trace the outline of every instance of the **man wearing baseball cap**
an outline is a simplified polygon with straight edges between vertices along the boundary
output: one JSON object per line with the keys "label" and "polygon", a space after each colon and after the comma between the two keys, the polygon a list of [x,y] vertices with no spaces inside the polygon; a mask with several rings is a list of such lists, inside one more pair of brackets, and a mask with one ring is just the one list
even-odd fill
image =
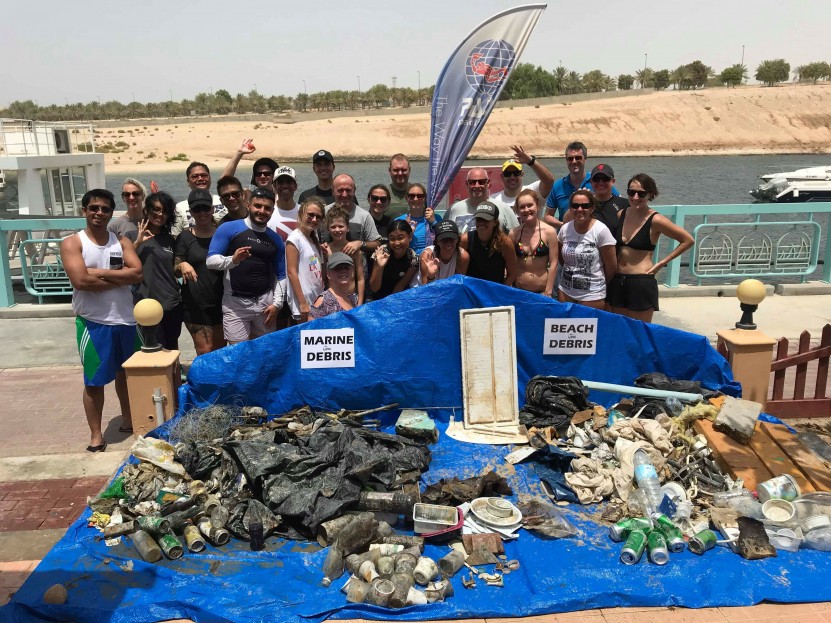
{"label": "man wearing baseball cap", "polygon": [[275,210],[268,224],[269,228],[274,230],[285,241],[290,233],[296,229],[299,209],[299,203],[295,202],[294,194],[297,189],[296,172],[292,167],[284,166],[277,169],[274,174],[273,189],[276,197]]}
{"label": "man wearing baseball cap", "polygon": [[329,151],[322,149],[314,153],[312,157],[313,170],[317,178],[317,183],[314,187],[304,190],[300,195],[298,200],[301,204],[307,199],[312,196],[317,196],[322,198],[326,204],[334,201],[333,183],[335,166],[334,158]]}
{"label": "man wearing baseball cap", "polygon": [[[505,161],[502,165],[502,178],[504,189],[500,192],[489,195],[491,200],[513,208],[518,194],[523,190],[529,189],[537,191],[543,197],[547,197],[550,192],[554,182],[554,177],[550,170],[546,167],[534,156],[529,156],[519,144],[511,147],[514,151],[514,158]],[[523,185],[524,172],[523,166],[530,167],[537,176],[538,180],[527,185]]]}
{"label": "man wearing baseball cap", "polygon": [[[590,178],[594,193],[598,201],[598,206],[594,212],[594,217],[599,221],[605,224],[613,233],[619,224],[618,212],[624,208],[628,207],[628,200],[616,194],[614,170],[607,164],[599,164],[592,169]],[[571,219],[567,213],[566,221]]]}
{"label": "man wearing baseball cap", "polygon": [[[276,161],[268,157],[263,157],[256,160],[253,167],[252,172],[251,184],[252,188],[271,188],[274,174],[279,165]],[[257,150],[253,143],[253,139],[249,138],[243,140],[236,152],[224,169],[221,177],[231,176],[235,176],[239,163],[244,156],[254,153]]]}

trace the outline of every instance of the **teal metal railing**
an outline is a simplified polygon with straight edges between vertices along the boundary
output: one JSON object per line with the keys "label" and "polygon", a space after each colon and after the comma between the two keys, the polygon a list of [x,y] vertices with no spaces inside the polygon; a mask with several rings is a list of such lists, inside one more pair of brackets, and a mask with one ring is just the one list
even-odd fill
{"label": "teal metal railing", "polygon": [[[664,274],[664,285],[677,288],[681,281],[682,262],[688,254],[689,270],[699,285],[707,279],[756,277],[762,279],[798,277],[804,280],[815,273],[821,261],[821,281],[831,283],[831,202],[818,203],[690,205],[653,206],[656,210],[677,225],[693,233],[696,243],[692,250],[669,265]],[[655,260],[666,255],[679,245],[676,241],[662,236],[655,252]]]}

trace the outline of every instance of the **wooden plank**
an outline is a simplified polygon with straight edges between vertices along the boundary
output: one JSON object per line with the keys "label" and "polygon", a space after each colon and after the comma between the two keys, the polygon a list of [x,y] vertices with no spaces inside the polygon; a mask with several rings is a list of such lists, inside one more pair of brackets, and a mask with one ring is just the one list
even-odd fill
{"label": "wooden plank", "polygon": [[807,363],[814,360],[822,358],[828,358],[831,354],[831,346],[824,346],[816,349],[807,351],[803,353],[790,356],[774,361],[771,366],[772,371],[782,370],[800,364]]}
{"label": "wooden plank", "polygon": [[[796,365],[796,369],[793,399],[803,399],[805,386],[807,377],[807,361]],[[798,354],[807,353],[810,349],[810,333],[804,330],[800,335],[798,350]]]}
{"label": "wooden plank", "polygon": [[[829,360],[831,357],[828,356],[820,358],[818,362],[817,373],[814,398],[822,398],[826,396],[826,391],[829,374]],[[822,330],[820,346],[831,346],[831,324],[826,324]]]}
{"label": "wooden plank", "polygon": [[794,399],[770,400],[766,403],[765,411],[780,418],[818,418],[831,416],[831,398],[803,399],[798,400]]}
{"label": "wooden plank", "polygon": [[750,490],[755,490],[757,484],[770,479],[774,476],[752,449],[713,429],[711,421],[699,419],[694,423],[694,427],[697,432],[705,436],[716,460],[725,472],[733,478],[742,478],[745,487]]}
{"label": "wooden plank", "polygon": [[764,422],[757,422],[754,433],[749,442],[751,448],[762,461],[774,477],[785,473],[792,476],[803,493],[807,493],[817,491],[811,482],[790,457],[784,449],[778,445],[763,426]]}
{"label": "wooden plank", "polygon": [[[785,374],[785,370],[776,370],[774,373],[772,396],[773,400],[778,400],[782,399],[784,394]],[[778,340],[774,364],[778,361],[786,357],[788,353],[789,343],[787,339],[783,337]]]}
{"label": "wooden plank", "polygon": [[801,443],[784,425],[761,423],[761,427],[773,440],[791,459],[795,463],[817,490],[822,491],[831,491],[831,469],[828,464],[823,461]]}

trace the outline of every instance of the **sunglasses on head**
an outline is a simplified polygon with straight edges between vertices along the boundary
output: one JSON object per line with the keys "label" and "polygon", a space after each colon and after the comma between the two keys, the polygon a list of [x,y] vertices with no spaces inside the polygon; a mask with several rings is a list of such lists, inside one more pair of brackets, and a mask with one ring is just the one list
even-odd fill
{"label": "sunglasses on head", "polygon": [[88,211],[94,213],[100,212],[104,214],[109,214],[113,212],[113,207],[107,206],[92,204],[87,206],[86,209]]}
{"label": "sunglasses on head", "polygon": [[407,196],[408,199],[414,200],[418,199],[422,199],[426,197],[426,194],[422,193],[408,193]]}
{"label": "sunglasses on head", "polygon": [[487,185],[487,184],[489,180],[490,179],[487,178],[483,179],[471,179],[467,181],[468,185],[472,186],[479,185],[483,186]]}
{"label": "sunglasses on head", "polygon": [[369,199],[370,199],[370,202],[377,203],[387,203],[390,201],[390,197],[384,196],[371,195]]}
{"label": "sunglasses on head", "polygon": [[645,190],[636,190],[631,188],[626,190],[629,197],[634,197],[636,196],[640,198],[646,198],[649,192]]}
{"label": "sunglasses on head", "polygon": [[143,196],[142,195],[141,191],[133,191],[129,192],[125,191],[121,193],[122,198],[139,197]]}
{"label": "sunglasses on head", "polygon": [[518,177],[522,176],[522,175],[521,171],[515,170],[509,170],[502,173],[503,177]]}

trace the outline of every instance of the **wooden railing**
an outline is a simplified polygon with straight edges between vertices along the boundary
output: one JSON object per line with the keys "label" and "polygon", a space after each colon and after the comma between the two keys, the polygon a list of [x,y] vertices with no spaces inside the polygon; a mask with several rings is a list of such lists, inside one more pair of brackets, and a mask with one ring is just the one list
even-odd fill
{"label": "wooden railing", "polygon": [[[789,340],[785,338],[778,339],[775,357],[771,366],[773,377],[772,397],[767,403],[766,412],[781,417],[796,418],[831,417],[831,398],[826,395],[829,373],[829,358],[831,358],[831,324],[826,324],[823,328],[819,345],[811,349],[811,334],[807,331],[803,331],[800,336],[797,353],[789,355]],[[805,398],[805,392],[809,363],[817,361],[813,398]],[[793,387],[793,396],[788,398],[784,397],[787,372],[789,368],[795,368],[795,375]]]}

